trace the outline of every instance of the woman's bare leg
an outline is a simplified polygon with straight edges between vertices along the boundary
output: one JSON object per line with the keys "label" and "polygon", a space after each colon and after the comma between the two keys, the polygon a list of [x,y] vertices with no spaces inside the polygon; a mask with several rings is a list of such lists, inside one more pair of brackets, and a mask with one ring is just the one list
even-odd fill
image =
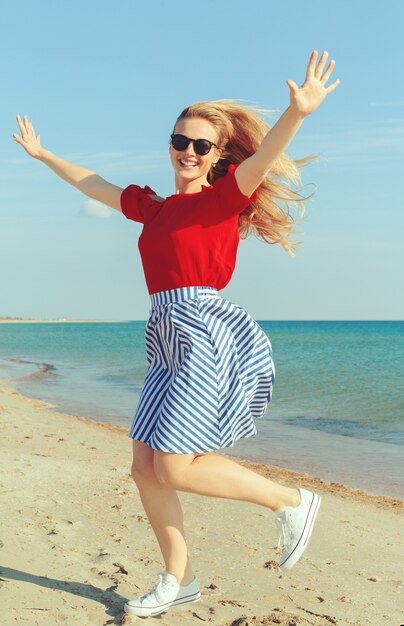
{"label": "woman's bare leg", "polygon": [[274,510],[287,506],[296,507],[300,502],[300,495],[297,489],[288,488],[273,481],[225,457],[215,453],[206,453],[198,455],[183,455],[155,451],[154,456],[155,473],[161,484],[183,491],[209,496],[251,502]]}
{"label": "woman's bare leg", "polygon": [[184,533],[182,508],[175,489],[162,485],[155,476],[153,462],[154,450],[146,444],[133,440],[133,454],[132,475],[137,485],[143,506],[157,539],[165,562],[166,570],[175,575],[180,584],[185,585],[192,581],[193,574],[190,562]]}

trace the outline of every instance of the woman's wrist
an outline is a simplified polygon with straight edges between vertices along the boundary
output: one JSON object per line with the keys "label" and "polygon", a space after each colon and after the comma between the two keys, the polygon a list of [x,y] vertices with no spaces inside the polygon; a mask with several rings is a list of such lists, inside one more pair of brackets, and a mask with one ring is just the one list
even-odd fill
{"label": "woman's wrist", "polygon": [[52,153],[48,150],[42,147],[40,147],[38,151],[38,153],[34,158],[41,161],[45,161],[51,157]]}
{"label": "woman's wrist", "polygon": [[297,123],[301,123],[307,116],[303,114],[296,109],[291,106],[293,105],[289,105],[285,112],[287,112],[289,117],[294,121]]}

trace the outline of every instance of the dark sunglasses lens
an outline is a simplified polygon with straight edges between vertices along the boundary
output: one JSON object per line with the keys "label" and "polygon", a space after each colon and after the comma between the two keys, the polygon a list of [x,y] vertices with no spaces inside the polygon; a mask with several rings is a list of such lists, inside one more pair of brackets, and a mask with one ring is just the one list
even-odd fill
{"label": "dark sunglasses lens", "polygon": [[174,135],[172,138],[172,145],[175,150],[182,151],[186,149],[188,147],[190,140],[184,136],[180,135]]}
{"label": "dark sunglasses lens", "polygon": [[211,145],[207,140],[199,139],[194,142],[194,149],[197,155],[204,155],[208,154],[211,148]]}
{"label": "dark sunglasses lens", "polygon": [[[182,151],[187,148],[191,140],[183,135],[173,135],[171,139],[171,143],[174,149],[178,151]],[[193,142],[195,153],[202,156],[208,154],[211,148],[211,144],[209,141],[202,139],[198,139]]]}

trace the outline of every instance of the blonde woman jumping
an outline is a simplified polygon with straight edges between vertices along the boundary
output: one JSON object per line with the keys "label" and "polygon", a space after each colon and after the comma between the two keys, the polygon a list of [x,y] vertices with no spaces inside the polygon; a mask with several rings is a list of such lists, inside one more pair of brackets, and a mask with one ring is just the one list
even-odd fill
{"label": "blonde woman jumping", "polygon": [[16,116],[21,133],[12,136],[30,155],[48,165],[60,177],[89,196],[121,212],[126,218],[144,224],[138,243],[151,303],[145,333],[148,368],[129,434],[133,442],[132,475],[164,558],[165,568],[151,590],[124,605],[125,612],[140,616],[156,615],[176,605],[198,601],[202,595],[188,555],[178,491],[255,503],[273,511],[279,532],[279,543],[283,548],[279,563],[282,570],[288,570],[299,560],[307,546],[320,505],[321,497],[304,489],[282,486],[214,452],[233,445],[239,439],[257,435],[255,420],[263,417],[272,395],[275,372],[270,341],[256,321],[241,307],[218,294],[229,282],[234,271],[239,242],[251,232],[268,243],[278,243],[291,255],[295,246],[289,237],[299,216],[293,217],[289,208],[303,206],[302,199],[288,184],[300,182],[298,166],[312,157],[293,162],[284,152],[302,123],[339,84],[339,79],[326,86],[335,65],[332,59],[325,70],[328,53],[312,52],[302,87],[289,79],[290,105],[272,128],[265,123],[254,108],[232,100],[198,102],[185,108],[175,122],[169,143],[169,154],[174,171],[175,193],[164,199],[149,187],[132,184],[124,189],[109,183],[92,171],[67,162],[42,147],[29,118]]}

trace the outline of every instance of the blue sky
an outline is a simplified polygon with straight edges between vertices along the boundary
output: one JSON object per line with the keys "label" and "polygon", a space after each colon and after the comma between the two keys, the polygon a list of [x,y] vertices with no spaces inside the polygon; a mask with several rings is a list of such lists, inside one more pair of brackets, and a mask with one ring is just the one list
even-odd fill
{"label": "blue sky", "polygon": [[0,315],[114,319],[148,319],[150,303],[136,243],[142,227],[112,209],[105,211],[31,157],[11,138],[17,128],[15,114],[29,115],[44,146],[62,158],[87,167],[116,185],[148,184],[163,196],[174,193],[174,180],[168,154],[168,139],[176,116],[187,104],[201,99],[234,98],[274,110],[274,121],[289,104],[288,78],[302,84],[311,50],[327,50],[337,63],[331,79],[340,78],[340,85],[313,115],[307,118],[286,153],[294,159],[320,152],[320,159],[302,170],[303,193],[317,192],[299,229],[303,243],[294,259],[281,249],[253,238],[241,242],[234,276],[221,295],[244,306],[256,319],[403,319],[404,297],[402,286],[403,262],[404,203],[401,187],[404,151],[404,84],[402,78],[404,3],[398,0],[375,4],[360,0],[331,2],[208,0],[198,4],[180,0],[120,1],[23,2],[2,2],[1,41],[2,96],[0,100]]}

